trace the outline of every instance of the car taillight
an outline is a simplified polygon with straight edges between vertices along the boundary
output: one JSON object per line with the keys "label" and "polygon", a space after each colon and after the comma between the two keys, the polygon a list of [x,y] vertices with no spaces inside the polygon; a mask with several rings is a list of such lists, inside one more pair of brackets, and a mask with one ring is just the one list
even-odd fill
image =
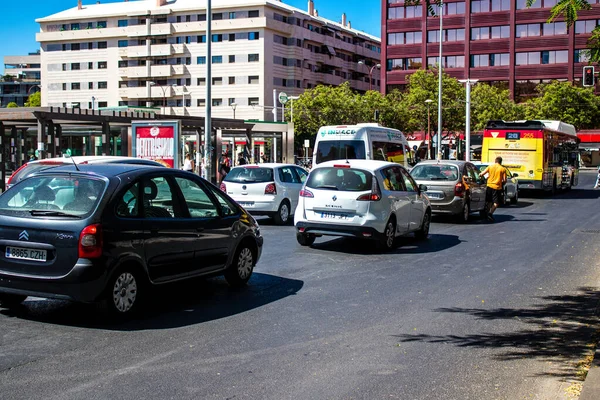
{"label": "car taillight", "polygon": [[306,189],[302,189],[299,194],[300,197],[314,198],[314,194],[310,191]]}
{"label": "car taillight", "polygon": [[357,201],[379,201],[381,198],[381,192],[379,186],[375,177],[373,177],[372,180],[372,186],[371,191],[372,192],[361,195],[357,198]]}
{"label": "car taillight", "polygon": [[220,186],[220,190],[224,192],[226,192],[226,185],[225,183],[221,183]]}
{"label": "car taillight", "polygon": [[458,182],[455,186],[454,191],[454,195],[458,197],[464,197],[465,193],[465,187],[463,183],[462,182]]}
{"label": "car taillight", "polygon": [[277,195],[277,191],[275,183],[270,183],[266,185],[264,193],[265,194]]}
{"label": "car taillight", "polygon": [[80,234],[78,250],[79,250],[79,258],[99,258],[102,254],[102,249],[103,245],[101,224],[93,224],[95,225],[90,225],[84,228]]}
{"label": "car taillight", "polygon": [[16,175],[18,173],[28,165],[28,163],[24,163],[23,165],[13,172],[13,173],[9,178],[7,182],[7,185],[11,185],[13,179]]}

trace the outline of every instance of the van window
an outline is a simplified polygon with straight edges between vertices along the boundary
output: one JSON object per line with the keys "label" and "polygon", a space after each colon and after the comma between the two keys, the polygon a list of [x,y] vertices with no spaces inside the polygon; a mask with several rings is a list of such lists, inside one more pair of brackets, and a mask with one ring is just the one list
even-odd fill
{"label": "van window", "polygon": [[365,142],[360,140],[332,140],[330,141],[322,141],[318,142],[316,156],[316,163],[318,164],[327,161],[342,159],[366,159]]}
{"label": "van window", "polygon": [[311,171],[305,187],[316,189],[323,189],[345,191],[364,191],[371,190],[372,184],[372,173],[357,169],[326,167]]}
{"label": "van window", "polygon": [[404,147],[402,143],[381,142],[374,141],[372,144],[372,149],[373,159],[376,160],[386,161],[400,163],[404,163]]}

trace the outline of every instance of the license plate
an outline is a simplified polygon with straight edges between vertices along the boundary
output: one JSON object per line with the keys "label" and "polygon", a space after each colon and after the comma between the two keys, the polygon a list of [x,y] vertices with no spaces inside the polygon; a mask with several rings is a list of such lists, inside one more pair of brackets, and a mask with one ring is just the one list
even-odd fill
{"label": "license plate", "polygon": [[12,247],[6,246],[5,257],[7,258],[18,259],[36,261],[45,262],[47,255],[47,250],[30,249],[17,247]]}
{"label": "license plate", "polygon": [[348,214],[322,212],[321,214],[321,218],[324,219],[331,219],[344,220],[349,219],[349,218]]}
{"label": "license plate", "polygon": [[426,195],[431,199],[441,199],[443,198],[443,194],[439,193],[427,193],[426,191]]}
{"label": "license plate", "polygon": [[243,207],[252,207],[254,206],[254,202],[239,202],[239,204]]}

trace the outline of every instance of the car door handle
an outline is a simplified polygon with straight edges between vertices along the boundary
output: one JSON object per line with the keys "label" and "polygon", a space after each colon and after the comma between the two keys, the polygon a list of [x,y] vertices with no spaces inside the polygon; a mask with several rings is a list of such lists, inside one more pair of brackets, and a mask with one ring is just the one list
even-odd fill
{"label": "car door handle", "polygon": [[201,227],[203,228],[196,228],[196,231],[199,233],[203,232],[205,229],[206,228]]}

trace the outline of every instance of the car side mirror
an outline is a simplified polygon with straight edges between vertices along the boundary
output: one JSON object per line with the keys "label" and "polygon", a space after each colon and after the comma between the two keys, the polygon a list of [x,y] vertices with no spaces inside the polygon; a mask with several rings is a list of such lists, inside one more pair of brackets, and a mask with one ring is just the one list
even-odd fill
{"label": "car side mirror", "polygon": [[224,216],[228,216],[233,214],[233,213],[230,207],[225,205],[221,207],[222,213]]}
{"label": "car side mirror", "polygon": [[419,185],[419,190],[422,192],[426,192],[428,189],[426,185],[422,184]]}

